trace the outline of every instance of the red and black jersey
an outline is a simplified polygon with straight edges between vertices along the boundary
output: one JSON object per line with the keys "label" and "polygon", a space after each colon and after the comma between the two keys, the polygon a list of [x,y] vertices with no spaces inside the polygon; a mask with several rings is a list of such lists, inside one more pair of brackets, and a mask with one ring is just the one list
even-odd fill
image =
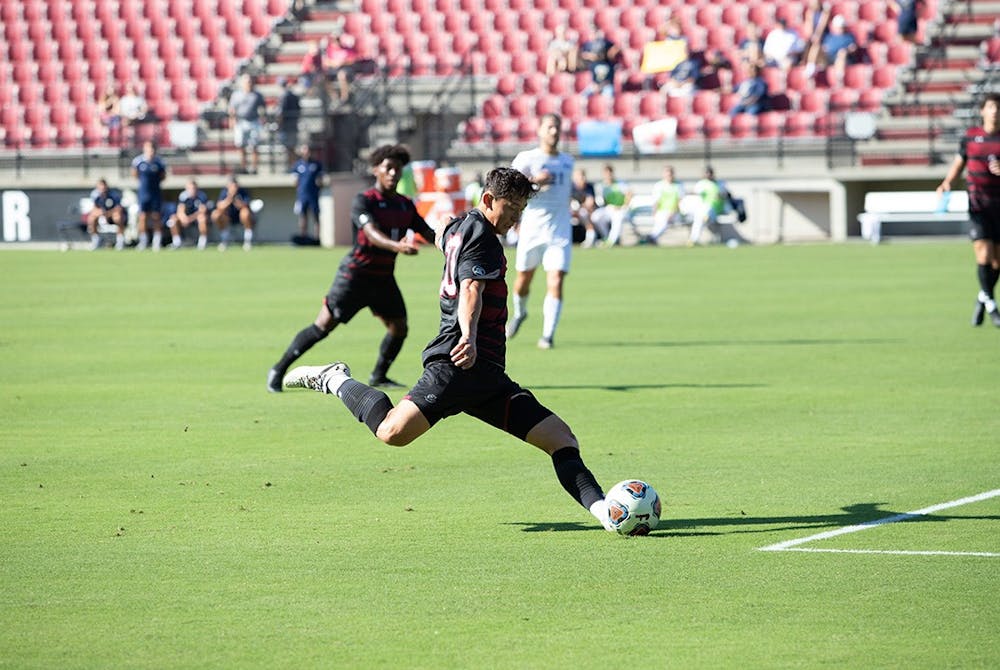
{"label": "red and black jersey", "polygon": [[1000,208],[1000,177],[989,172],[988,163],[991,156],[1000,158],[1000,133],[988,134],[980,127],[974,127],[967,131],[960,144],[959,154],[966,164],[966,181],[971,211],[979,211]]}
{"label": "red and black jersey", "polygon": [[428,344],[423,353],[424,364],[435,358],[448,357],[461,338],[461,331],[457,318],[460,286],[464,279],[474,279],[486,282],[482,297],[482,307],[477,327],[477,362],[488,362],[503,369],[505,365],[507,307],[508,289],[505,277],[507,264],[503,248],[493,227],[478,210],[471,210],[461,218],[452,219],[442,233],[441,246],[445,255],[445,263],[439,295],[441,315],[439,335]]}
{"label": "red and black jersey", "polygon": [[352,219],[354,239],[354,247],[342,261],[341,269],[353,275],[360,274],[376,276],[393,276],[397,253],[374,246],[363,229],[370,222],[384,235],[394,241],[405,239],[408,230],[419,234],[429,241],[434,241],[434,232],[418,212],[411,199],[396,193],[383,193],[374,187],[357,195],[352,205]]}

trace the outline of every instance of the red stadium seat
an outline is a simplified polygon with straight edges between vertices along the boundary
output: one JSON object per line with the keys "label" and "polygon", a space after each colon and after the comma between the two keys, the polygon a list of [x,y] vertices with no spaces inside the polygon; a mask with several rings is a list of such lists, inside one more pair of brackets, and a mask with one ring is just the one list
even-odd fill
{"label": "red stadium seat", "polygon": [[719,112],[705,116],[704,136],[714,140],[726,138],[729,134],[729,128],[731,120],[729,115]]}
{"label": "red stadium seat", "polygon": [[785,113],[777,111],[767,111],[758,115],[757,120],[757,136],[761,138],[772,138],[780,136],[784,131]]}
{"label": "red stadium seat", "polygon": [[758,119],[756,115],[750,114],[737,114],[731,117],[729,128],[730,136],[735,139],[744,139],[756,137],[758,128]]}
{"label": "red stadium seat", "polygon": [[887,89],[893,87],[896,83],[897,68],[893,65],[884,65],[875,69],[872,76],[872,87],[876,89]]}

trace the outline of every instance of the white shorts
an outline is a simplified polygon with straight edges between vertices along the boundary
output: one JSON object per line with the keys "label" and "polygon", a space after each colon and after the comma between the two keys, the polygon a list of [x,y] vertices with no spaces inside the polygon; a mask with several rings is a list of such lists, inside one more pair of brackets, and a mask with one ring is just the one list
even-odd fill
{"label": "white shorts", "polygon": [[260,137],[261,125],[259,122],[243,120],[238,119],[234,128],[234,145],[240,148],[254,148],[258,146],[260,142]]}
{"label": "white shorts", "polygon": [[545,272],[556,271],[569,272],[570,266],[572,245],[570,240],[555,239],[550,242],[540,241],[535,244],[527,244],[522,239],[518,244],[515,256],[515,270],[520,271],[534,270],[541,264]]}

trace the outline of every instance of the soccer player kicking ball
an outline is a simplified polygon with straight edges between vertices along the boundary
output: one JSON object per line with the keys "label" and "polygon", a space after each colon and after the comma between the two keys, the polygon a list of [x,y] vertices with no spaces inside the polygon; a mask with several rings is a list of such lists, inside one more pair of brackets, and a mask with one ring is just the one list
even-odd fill
{"label": "soccer player kicking ball", "polygon": [[518,169],[500,167],[488,172],[479,206],[445,225],[436,241],[445,253],[445,268],[440,286],[441,330],[423,351],[424,372],[413,388],[394,408],[386,393],[352,379],[347,365],[340,362],[325,366],[299,366],[285,376],[284,386],[308,388],[337,396],[359,421],[365,423],[378,439],[392,446],[407,446],[442,419],[464,412],[539,448],[550,456],[558,479],[567,492],[611,531],[603,491],[581,458],[577,439],[565,422],[505,374],[507,304],[506,259],[499,239],[517,224],[536,187]]}

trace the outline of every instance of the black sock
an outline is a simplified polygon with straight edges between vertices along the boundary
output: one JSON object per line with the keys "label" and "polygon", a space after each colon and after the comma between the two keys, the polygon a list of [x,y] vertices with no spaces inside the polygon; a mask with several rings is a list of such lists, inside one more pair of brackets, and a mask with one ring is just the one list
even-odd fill
{"label": "black sock", "polygon": [[552,454],[551,458],[558,478],[564,489],[580,504],[589,511],[591,505],[604,498],[603,492],[592,474],[582,461],[578,447],[563,447]]}
{"label": "black sock", "polygon": [[329,331],[324,331],[313,323],[296,334],[291,343],[279,361],[272,367],[283,375],[295,360],[299,358],[315,344],[325,338],[329,333]]}
{"label": "black sock", "polygon": [[372,374],[373,378],[380,379],[385,377],[389,368],[399,353],[405,340],[405,336],[401,337],[390,334],[386,334],[381,342],[380,347],[379,356]]}
{"label": "black sock", "polygon": [[993,293],[993,289],[996,285],[999,278],[1000,280],[1000,268],[994,267],[992,265],[988,267],[990,271],[988,278],[991,289],[989,293],[992,297]]}
{"label": "black sock", "polygon": [[340,387],[337,394],[344,404],[359,421],[366,424],[375,435],[379,426],[393,406],[391,400],[384,392],[370,387],[353,379],[347,379]]}

